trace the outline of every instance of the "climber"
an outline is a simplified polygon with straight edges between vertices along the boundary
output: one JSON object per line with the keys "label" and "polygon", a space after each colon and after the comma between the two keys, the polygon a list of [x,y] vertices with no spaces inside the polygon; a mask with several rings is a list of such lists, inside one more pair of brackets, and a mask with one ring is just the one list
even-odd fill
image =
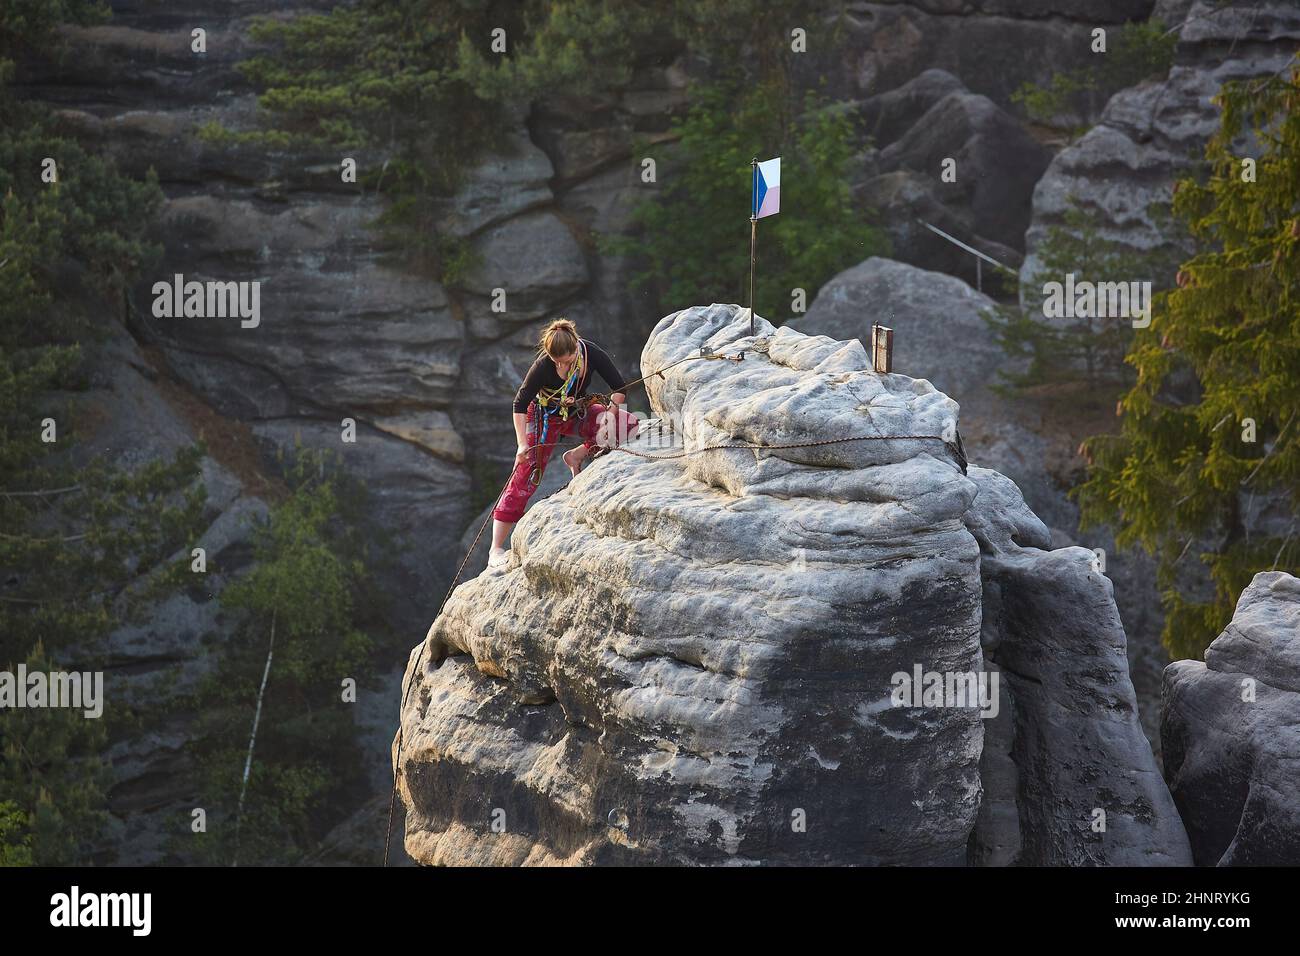
{"label": "climber", "polygon": [[[574,477],[597,446],[605,447],[633,436],[639,424],[637,417],[621,408],[627,398],[622,389],[626,381],[603,348],[579,336],[574,322],[559,318],[548,325],[541,335],[537,357],[528,371],[514,399],[513,418],[517,447],[513,473],[493,512],[493,527],[489,566],[497,566],[507,561],[506,539],[539,484],[553,449],[562,437],[577,433],[583,443],[561,456]],[[582,402],[594,370],[611,389],[609,410],[603,404]]]}

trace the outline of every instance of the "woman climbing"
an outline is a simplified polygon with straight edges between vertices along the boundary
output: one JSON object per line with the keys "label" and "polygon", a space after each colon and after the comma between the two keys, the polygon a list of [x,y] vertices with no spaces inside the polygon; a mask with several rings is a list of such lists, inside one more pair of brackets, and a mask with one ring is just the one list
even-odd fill
{"label": "woman climbing", "polygon": [[[638,419],[621,408],[627,398],[621,390],[626,380],[603,349],[578,335],[574,322],[559,318],[548,325],[541,335],[538,354],[514,398],[513,421],[518,446],[513,473],[493,512],[493,530],[489,566],[497,566],[508,560],[505,541],[540,482],[555,445],[565,436],[577,433],[583,443],[561,456],[575,477],[595,447],[614,443],[610,428],[620,443],[635,434]],[[582,403],[594,370],[611,389],[610,410],[597,403]]]}

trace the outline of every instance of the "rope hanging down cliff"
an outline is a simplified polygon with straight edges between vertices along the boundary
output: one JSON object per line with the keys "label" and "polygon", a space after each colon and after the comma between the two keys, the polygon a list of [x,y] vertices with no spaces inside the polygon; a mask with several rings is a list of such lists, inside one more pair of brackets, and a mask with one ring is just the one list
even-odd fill
{"label": "rope hanging down cliff", "polygon": [[[672,460],[721,449],[774,450],[815,447],[859,441],[931,440],[942,442],[955,457],[963,474],[967,471],[968,462],[958,433],[954,433],[953,442],[939,435],[860,435],[810,441],[772,444],[750,443],[723,443],[661,455],[646,454],[616,444],[605,451],[620,451],[646,460]],[[733,355],[710,352],[703,347],[698,354],[688,356],[622,385],[626,390],[683,363],[694,360],[715,360],[742,361],[746,352],[768,353],[769,341],[763,339]],[[383,859],[384,867],[388,864],[404,734],[401,721],[413,682],[409,682],[404,692],[399,713],[399,726],[396,744],[395,764]],[[436,622],[459,583],[459,579],[492,519],[493,509],[489,509],[472,542],[456,571],[434,617]],[[591,403],[608,404],[607,396],[592,394],[578,400],[575,404],[584,413]],[[415,667],[420,667],[428,643],[427,639],[422,643]],[[508,480],[496,499],[497,506],[509,485]],[[560,442],[538,443],[543,447],[556,445]]]}

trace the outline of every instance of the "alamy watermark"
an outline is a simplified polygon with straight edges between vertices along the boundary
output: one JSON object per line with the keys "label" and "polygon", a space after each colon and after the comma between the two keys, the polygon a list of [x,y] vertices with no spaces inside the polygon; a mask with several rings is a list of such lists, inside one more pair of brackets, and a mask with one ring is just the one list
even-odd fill
{"label": "alamy watermark", "polygon": [[103,672],[92,672],[28,671],[25,664],[19,664],[15,672],[0,671],[0,709],[53,708],[82,709],[86,718],[97,719],[103,714]]}
{"label": "alamy watermark", "polygon": [[1152,285],[1150,281],[1093,282],[1089,280],[1075,281],[1074,273],[1067,273],[1064,283],[1051,281],[1044,284],[1042,310],[1044,317],[1050,319],[1073,318],[1117,318],[1130,319],[1134,328],[1147,328],[1151,322]]}
{"label": "alamy watermark", "polygon": [[151,287],[154,297],[152,313],[157,318],[215,318],[238,317],[242,328],[256,328],[260,323],[260,282],[256,280],[244,281],[186,281],[183,274],[175,274],[172,281],[160,280]]}
{"label": "alamy watermark", "polygon": [[147,892],[119,893],[103,893],[83,892],[74,884],[68,893],[57,893],[51,896],[50,926],[64,928],[91,927],[128,927],[136,937],[151,935],[152,894]]}
{"label": "alamy watermark", "polygon": [[997,716],[999,709],[999,673],[995,671],[925,671],[920,663],[914,665],[912,673],[898,671],[890,677],[893,688],[890,699],[892,707],[927,708],[967,708],[978,709],[982,718],[991,719]]}

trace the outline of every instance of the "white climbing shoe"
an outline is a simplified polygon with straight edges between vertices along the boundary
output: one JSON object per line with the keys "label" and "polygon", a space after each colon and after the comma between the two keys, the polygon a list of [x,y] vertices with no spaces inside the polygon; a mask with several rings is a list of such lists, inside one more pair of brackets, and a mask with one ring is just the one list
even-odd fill
{"label": "white climbing shoe", "polygon": [[489,554],[488,563],[488,568],[494,568],[501,567],[508,563],[510,555],[509,551],[505,549],[491,549]]}

